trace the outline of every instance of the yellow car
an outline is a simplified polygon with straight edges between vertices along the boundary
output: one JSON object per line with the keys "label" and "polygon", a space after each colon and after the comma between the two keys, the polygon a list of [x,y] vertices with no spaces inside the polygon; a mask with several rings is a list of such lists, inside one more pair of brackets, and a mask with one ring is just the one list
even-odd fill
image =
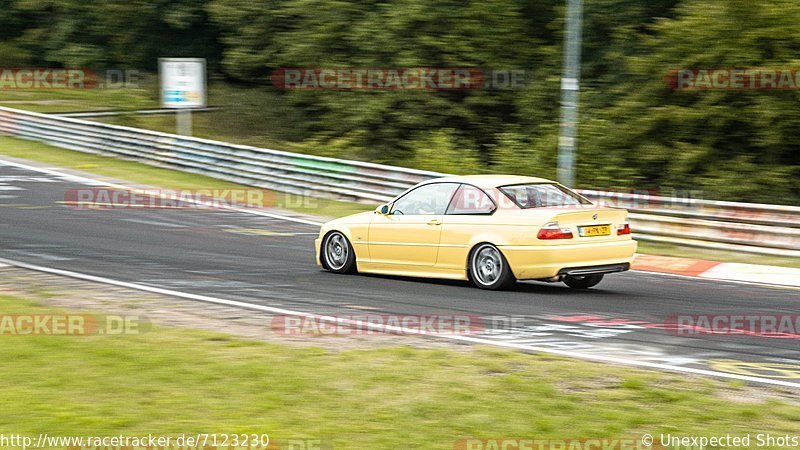
{"label": "yellow car", "polygon": [[631,238],[626,210],[595,206],[587,199],[557,183],[546,179],[518,176],[481,175],[440,178],[421,183],[374,210],[334,220],[324,224],[315,243],[318,264],[327,270],[338,273],[367,273],[466,280],[470,280],[479,288],[496,290],[509,286],[517,280],[561,281],[573,288],[589,288],[600,282],[605,274],[629,270],[638,244]]}

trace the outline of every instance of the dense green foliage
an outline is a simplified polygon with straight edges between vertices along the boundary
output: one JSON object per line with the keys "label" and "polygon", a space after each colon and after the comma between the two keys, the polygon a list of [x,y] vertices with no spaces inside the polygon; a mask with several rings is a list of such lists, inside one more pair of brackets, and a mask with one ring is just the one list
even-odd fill
{"label": "dense green foliage", "polygon": [[104,2],[88,2],[81,0],[0,0],[0,62],[5,66],[48,65],[57,64],[70,67],[156,69],[158,57],[168,55],[208,55],[213,63],[218,60],[219,48],[217,30],[211,23],[203,3],[190,0],[116,0]]}
{"label": "dense green foliage", "polygon": [[[153,69],[158,56],[203,56],[213,71],[231,81],[264,90],[271,102],[262,105],[287,117],[273,138],[316,153],[453,172],[496,171],[555,177],[564,4],[561,0],[486,0],[479,2],[404,0],[393,1],[297,0],[250,1],[244,0],[165,1],[117,0],[95,3],[72,0],[0,0],[0,65],[59,65]],[[799,91],[674,91],[663,81],[672,68],[800,68],[800,5],[794,0],[585,0],[584,58],[577,182],[583,187],[700,190],[706,198],[800,204],[800,144],[795,139],[800,121]],[[517,89],[484,89],[461,91],[277,91],[270,84],[270,72],[283,67],[472,67],[525,70],[525,86]]]}

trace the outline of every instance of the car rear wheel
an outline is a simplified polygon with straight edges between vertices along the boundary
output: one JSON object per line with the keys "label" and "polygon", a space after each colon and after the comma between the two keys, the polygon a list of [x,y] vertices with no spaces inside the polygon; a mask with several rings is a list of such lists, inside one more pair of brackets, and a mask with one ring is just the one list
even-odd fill
{"label": "car rear wheel", "polygon": [[508,287],[514,283],[515,279],[507,262],[503,255],[494,245],[488,244],[481,244],[473,250],[470,258],[469,271],[469,278],[478,288],[490,290],[499,290]]}
{"label": "car rear wheel", "polygon": [[593,274],[595,275],[572,276],[568,276],[564,279],[564,283],[571,288],[576,289],[585,289],[590,288],[598,284],[603,279],[604,275],[602,274]]}
{"label": "car rear wheel", "polygon": [[337,273],[354,273],[356,268],[355,259],[355,252],[346,237],[341,233],[337,231],[331,233],[326,236],[322,244],[322,249],[321,256],[323,260],[323,267],[332,272]]}

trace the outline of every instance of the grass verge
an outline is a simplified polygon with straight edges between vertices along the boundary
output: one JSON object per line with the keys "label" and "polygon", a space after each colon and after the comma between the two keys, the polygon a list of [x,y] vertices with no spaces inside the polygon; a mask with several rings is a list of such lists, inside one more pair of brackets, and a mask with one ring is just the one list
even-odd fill
{"label": "grass verge", "polygon": [[[193,114],[193,131],[195,136],[249,145],[293,151],[308,151],[304,146],[297,144],[311,136],[306,130],[296,125],[306,122],[301,112],[286,104],[286,99],[269,88],[237,86],[218,80],[210,80],[208,92],[208,104],[222,109],[218,110]],[[92,89],[32,90],[0,90],[0,106],[45,113],[58,113],[107,110],[130,111],[160,107],[157,76],[142,74],[140,79],[130,86],[117,89],[96,88]],[[110,123],[172,133],[176,131],[176,120],[173,114],[144,116],[127,114],[119,116],[90,119]]]}
{"label": "grass verge", "polygon": [[[0,406],[10,413],[0,416],[0,433],[30,435],[46,432],[56,435],[174,435],[185,433],[268,433],[273,439],[316,438],[336,448],[451,448],[460,437],[593,438],[640,438],[643,433],[674,433],[703,436],[766,433],[777,435],[793,434],[800,419],[800,406],[780,400],[749,400],[752,389],[741,384],[681,376],[487,348],[464,351],[402,347],[364,350],[333,351],[250,341],[235,336],[191,330],[155,327],[141,335],[67,337],[49,336],[0,336]],[[53,314],[62,312],[21,298],[0,296],[3,315]]]}
{"label": "grass verge", "polygon": [[0,106],[44,113],[58,113],[105,110],[133,110],[159,107],[157,88],[153,81],[147,81],[140,87],[135,88],[105,89],[57,89],[5,90],[0,91]]}
{"label": "grass verge", "polygon": [[[131,161],[67,150],[31,141],[0,136],[0,154],[93,173],[100,175],[152,186],[171,189],[252,189],[251,187],[239,185],[210,177],[151,166]],[[276,207],[324,217],[337,217],[372,209],[369,205],[320,199],[275,193]]]}

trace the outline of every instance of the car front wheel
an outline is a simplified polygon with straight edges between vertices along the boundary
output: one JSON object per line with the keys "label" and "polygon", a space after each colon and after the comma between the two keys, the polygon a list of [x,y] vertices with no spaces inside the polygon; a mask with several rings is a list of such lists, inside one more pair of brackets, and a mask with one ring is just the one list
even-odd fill
{"label": "car front wheel", "polygon": [[346,237],[340,232],[336,231],[331,233],[326,236],[322,244],[322,249],[321,256],[324,268],[335,273],[354,273],[356,268],[355,257],[355,252]]}
{"label": "car front wheel", "polygon": [[469,275],[470,279],[478,288],[490,290],[499,290],[508,287],[514,283],[515,279],[507,262],[503,255],[494,245],[488,244],[481,244],[473,250],[470,258],[469,271]]}

